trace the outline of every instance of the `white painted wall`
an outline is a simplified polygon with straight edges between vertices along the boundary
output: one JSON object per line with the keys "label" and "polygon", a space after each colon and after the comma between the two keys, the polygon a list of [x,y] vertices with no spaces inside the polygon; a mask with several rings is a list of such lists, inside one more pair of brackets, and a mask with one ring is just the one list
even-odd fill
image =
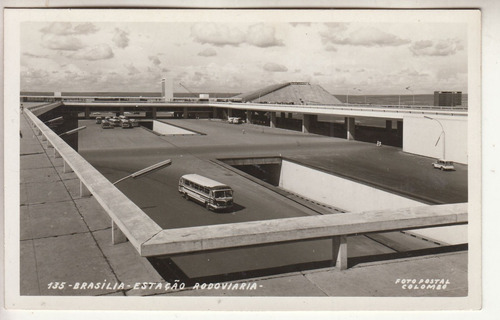
{"label": "white painted wall", "polygon": [[[317,201],[343,209],[349,212],[355,212],[385,209],[395,209],[409,207],[426,205],[426,204],[356,182],[291,162],[283,160],[282,165],[279,186],[284,189]],[[456,226],[421,229],[417,229],[408,231],[426,239],[433,240],[443,243],[454,244],[458,244],[467,243],[467,225],[463,226]]]}
{"label": "white painted wall", "polygon": [[153,131],[159,133],[159,134],[172,135],[192,135],[197,134],[197,133],[177,127],[159,121],[153,120]]}
{"label": "white painted wall", "polygon": [[394,209],[424,205],[423,203],[353,181],[320,171],[303,166],[283,159],[282,164],[279,187],[323,203],[352,212],[385,209]]}
{"label": "white painted wall", "polygon": [[[436,158],[443,158],[443,136],[436,146],[436,142],[442,131],[441,127],[437,121],[428,119],[421,115],[417,116],[405,116],[403,120],[403,151],[415,154]],[[444,128],[445,134],[446,159],[465,164],[468,164],[467,147],[467,117],[457,116],[436,116],[431,117],[440,121]]]}

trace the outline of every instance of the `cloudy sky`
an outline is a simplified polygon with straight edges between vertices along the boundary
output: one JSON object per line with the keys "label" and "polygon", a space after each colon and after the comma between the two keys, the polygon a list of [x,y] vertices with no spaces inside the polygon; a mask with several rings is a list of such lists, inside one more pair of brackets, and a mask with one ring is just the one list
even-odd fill
{"label": "cloudy sky", "polygon": [[278,22],[274,23],[158,22],[98,22],[23,22],[21,26],[21,91],[131,91],[160,92],[160,79],[165,75],[172,78],[175,92],[187,92],[178,84],[181,83],[194,92],[247,92],[272,84],[290,81],[307,81],[322,86],[333,94],[345,94],[348,90],[362,94],[411,94],[405,88],[409,86],[414,93],[429,94],[436,90],[460,90],[467,93],[467,33],[465,24],[451,23],[292,23]]}

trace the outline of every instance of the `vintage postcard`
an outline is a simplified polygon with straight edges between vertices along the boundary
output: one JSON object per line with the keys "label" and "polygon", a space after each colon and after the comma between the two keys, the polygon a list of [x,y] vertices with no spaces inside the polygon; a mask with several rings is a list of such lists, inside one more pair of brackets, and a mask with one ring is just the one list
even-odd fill
{"label": "vintage postcard", "polygon": [[60,310],[167,310],[171,311],[240,310],[283,311],[304,310],[473,310],[481,308],[481,145],[480,10],[337,10],[79,9],[5,9],[4,29],[5,233],[6,309]]}

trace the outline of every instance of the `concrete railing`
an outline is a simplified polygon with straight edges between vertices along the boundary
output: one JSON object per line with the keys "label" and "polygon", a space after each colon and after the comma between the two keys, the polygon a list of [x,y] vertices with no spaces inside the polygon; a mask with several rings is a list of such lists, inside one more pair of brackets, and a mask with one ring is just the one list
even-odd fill
{"label": "concrete railing", "polygon": [[120,243],[129,240],[142,256],[142,244],[162,230],[157,224],[119,190],[115,186],[90,164],[77,152],[48,127],[29,110],[25,110],[25,114],[35,127],[35,131],[37,135],[43,135],[42,140],[47,140],[47,147],[54,150],[54,157],[61,157],[64,162],[64,172],[74,171],[80,180],[80,195],[83,197],[93,195],[110,217],[112,221],[112,239],[113,243]]}
{"label": "concrete railing", "polygon": [[468,203],[415,207],[411,208],[300,217],[227,224],[171,229],[163,229],[158,225],[81,156],[33,114],[30,110],[26,110],[25,114],[35,127],[35,131],[46,139],[49,147],[54,149],[54,157],[63,157],[65,171],[70,167],[80,179],[81,196],[93,195],[110,217],[112,221],[113,244],[129,240],[141,256],[176,255],[197,252],[307,240],[331,238],[333,258],[339,270],[347,268],[347,235],[464,224],[468,222]]}
{"label": "concrete railing", "polygon": [[336,261],[336,265],[343,269],[347,268],[347,249],[346,236],[350,235],[411,229],[464,224],[468,223],[467,203],[453,204],[417,207],[393,210],[381,210],[364,212],[311,216],[239,223],[185,228],[179,229],[163,230],[145,243],[141,251],[144,256],[168,255],[260,245],[315,239],[331,238],[333,242],[333,257]]}

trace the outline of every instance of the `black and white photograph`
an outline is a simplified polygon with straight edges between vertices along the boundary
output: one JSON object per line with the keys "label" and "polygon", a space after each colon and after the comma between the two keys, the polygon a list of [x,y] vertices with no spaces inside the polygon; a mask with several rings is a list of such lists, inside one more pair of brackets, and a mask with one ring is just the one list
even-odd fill
{"label": "black and white photograph", "polygon": [[80,309],[161,310],[466,310],[481,308],[481,12],[477,10],[343,10],[99,9],[26,9],[4,9],[4,58],[5,264],[6,308],[56,310]]}

